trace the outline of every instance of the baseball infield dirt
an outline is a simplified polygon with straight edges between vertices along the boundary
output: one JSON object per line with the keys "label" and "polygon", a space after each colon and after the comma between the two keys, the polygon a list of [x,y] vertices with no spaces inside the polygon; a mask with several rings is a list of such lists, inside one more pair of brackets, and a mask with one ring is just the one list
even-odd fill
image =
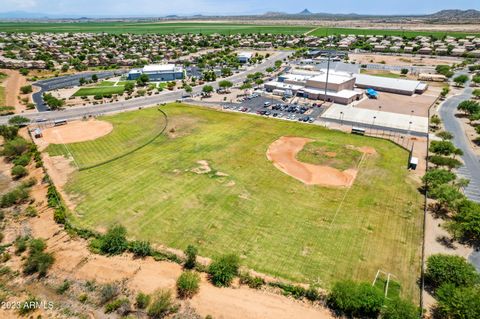
{"label": "baseball infield dirt", "polygon": [[111,123],[105,121],[93,120],[89,120],[87,121],[72,121],[65,125],[44,129],[42,132],[44,141],[53,144],[64,144],[94,140],[110,133],[114,129]]}

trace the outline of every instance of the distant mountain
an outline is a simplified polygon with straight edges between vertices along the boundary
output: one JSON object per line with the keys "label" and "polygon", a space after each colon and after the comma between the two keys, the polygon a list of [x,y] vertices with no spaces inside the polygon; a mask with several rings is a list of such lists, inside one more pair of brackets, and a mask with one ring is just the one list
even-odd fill
{"label": "distant mountain", "polygon": [[447,21],[456,20],[460,21],[463,20],[467,20],[480,19],[480,11],[472,9],[468,10],[443,10],[427,16],[430,19],[446,20]]}
{"label": "distant mountain", "polygon": [[310,15],[314,14],[307,9],[305,9],[299,13],[297,14],[300,15]]}

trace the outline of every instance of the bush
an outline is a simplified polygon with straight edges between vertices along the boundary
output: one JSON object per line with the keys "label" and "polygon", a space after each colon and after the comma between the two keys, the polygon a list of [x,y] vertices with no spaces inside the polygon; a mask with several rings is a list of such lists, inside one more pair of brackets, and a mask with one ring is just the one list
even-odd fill
{"label": "bush", "polygon": [[167,290],[160,290],[155,293],[152,299],[151,305],[149,307],[147,311],[148,316],[153,319],[158,319],[163,318],[168,315],[174,313],[178,311],[178,306],[174,304],[171,292]]}
{"label": "bush", "polygon": [[38,276],[41,277],[45,276],[48,270],[54,262],[54,258],[52,254],[44,252],[46,245],[44,241],[40,239],[31,239],[29,245],[29,256],[24,264],[23,269],[24,274],[29,275],[36,273],[38,273]]}
{"label": "bush", "polygon": [[56,293],[62,295],[60,294],[64,294],[68,289],[69,291],[70,286],[70,282],[68,280],[64,280],[62,284],[56,289]]}
{"label": "bush", "polygon": [[239,276],[240,280],[240,284],[242,284],[246,285],[250,288],[257,289],[261,288],[265,283],[265,281],[260,277],[252,276],[247,272],[243,272],[242,274],[241,272]]}
{"label": "bush", "polygon": [[20,308],[19,306],[18,313],[22,316],[24,316],[31,312],[35,311],[37,309],[37,305],[41,302],[36,297],[32,296],[29,297],[24,301],[20,303]]}
{"label": "bush", "polygon": [[24,166],[18,165],[17,165],[12,168],[11,173],[14,178],[17,179],[21,178],[27,175],[27,171]]}
{"label": "bush", "polygon": [[30,144],[26,140],[18,136],[10,140],[7,140],[4,145],[3,154],[5,156],[10,160],[16,157],[20,156],[24,153],[30,148]]}
{"label": "bush", "polygon": [[134,241],[129,244],[129,251],[133,253],[136,257],[143,257],[150,256],[152,253],[152,249],[149,242],[147,241]]}
{"label": "bush", "polygon": [[25,210],[25,215],[28,217],[34,217],[38,216],[38,213],[35,207],[31,205],[29,205]]}
{"label": "bush", "polygon": [[26,86],[22,86],[20,89],[21,93],[23,94],[27,94],[32,93],[33,89],[32,91],[32,86],[30,85],[24,85]]}
{"label": "bush", "polygon": [[383,293],[378,289],[367,283],[357,283],[350,281],[344,281],[335,283],[328,297],[327,304],[334,310],[346,316],[368,318],[377,318],[383,305],[384,300]]}
{"label": "bush", "polygon": [[100,305],[102,305],[114,299],[119,294],[119,290],[117,286],[118,285],[110,284],[106,284],[101,287],[100,292]]}
{"label": "bush", "polygon": [[147,308],[150,302],[150,296],[146,294],[142,293],[139,293],[136,297],[136,307],[139,309],[143,309]]}
{"label": "bush", "polygon": [[275,282],[273,283],[269,283],[270,286],[276,287],[281,289],[282,290],[282,294],[286,296],[291,296],[295,298],[296,299],[300,299],[306,296],[306,289],[301,286],[282,283],[280,282]]}
{"label": "bush", "polygon": [[26,125],[31,121],[27,118],[22,116],[16,115],[12,117],[8,120],[8,123],[11,125],[18,126],[22,126]]}
{"label": "bush", "polygon": [[29,193],[28,188],[24,185],[20,185],[11,191],[3,195],[0,199],[0,207],[4,208],[13,206],[13,205],[22,203],[26,201],[29,197]]}
{"label": "bush", "polygon": [[196,258],[198,251],[196,247],[192,245],[188,245],[185,251],[184,252],[186,256],[186,262],[185,260],[184,268],[188,269],[192,269],[195,268],[196,262]]}
{"label": "bush", "polygon": [[474,267],[469,263],[463,257],[450,255],[439,254],[428,257],[426,265],[425,278],[427,284],[434,290],[445,284],[451,284],[457,287],[464,286],[472,286],[479,283],[479,276]]}
{"label": "bush", "polygon": [[211,282],[216,286],[221,287],[228,287],[231,283],[234,277],[237,275],[239,266],[239,257],[233,254],[229,254],[221,257],[211,263],[208,269],[208,274],[209,272]]}
{"label": "bush", "polygon": [[14,165],[27,166],[29,163],[31,158],[31,154],[30,153],[26,153],[22,155],[13,159],[12,162]]}
{"label": "bush", "polygon": [[436,311],[439,318],[458,319],[475,319],[480,318],[480,291],[479,287],[455,287],[454,285],[444,284],[436,292],[438,302]]}
{"label": "bush", "polygon": [[105,307],[105,313],[110,313],[115,311],[120,310],[119,312],[122,314],[126,314],[128,311],[130,307],[130,303],[128,299],[126,298],[120,298],[122,299],[117,299],[108,303]]}
{"label": "bush", "polygon": [[57,207],[56,207],[54,211],[54,221],[59,224],[66,224],[67,214],[65,207],[62,205]]}
{"label": "bush", "polygon": [[194,296],[199,291],[199,287],[200,277],[198,273],[191,271],[186,271],[181,274],[176,283],[178,295],[181,298],[190,298]]}
{"label": "bush", "polygon": [[387,301],[386,304],[381,313],[381,319],[418,319],[420,316],[420,312],[417,306],[416,306],[409,301],[407,301],[396,298],[395,299]]}
{"label": "bush", "polygon": [[29,237],[28,236],[24,236],[22,237],[17,237],[14,243],[15,249],[15,254],[18,255],[19,255],[26,251],[28,244]]}
{"label": "bush", "polygon": [[126,238],[126,232],[127,234],[126,228],[120,225],[114,225],[109,229],[105,235],[101,237],[100,242],[100,250],[103,254],[114,255],[120,254],[124,252],[128,247],[128,242]]}
{"label": "bush", "polygon": [[442,184],[450,183],[456,179],[456,175],[453,173],[449,171],[441,169],[429,169],[426,173],[422,178],[423,183],[425,183],[427,187],[427,189],[431,189],[436,187]]}
{"label": "bush", "polygon": [[309,300],[313,302],[314,301],[316,301],[322,299],[322,295],[320,293],[317,289],[313,287],[309,287],[306,291],[305,293],[305,297]]}
{"label": "bush", "polygon": [[474,201],[464,200],[457,208],[457,212],[454,216],[448,228],[454,233],[455,237],[462,241],[476,245],[480,242],[480,204],[473,202]]}

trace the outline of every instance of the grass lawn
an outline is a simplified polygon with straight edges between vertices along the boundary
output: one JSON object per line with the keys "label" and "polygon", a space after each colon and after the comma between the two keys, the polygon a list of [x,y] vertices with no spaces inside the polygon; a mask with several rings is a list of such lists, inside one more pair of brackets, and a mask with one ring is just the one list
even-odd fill
{"label": "grass lawn", "polygon": [[314,28],[310,26],[253,25],[249,24],[219,23],[200,23],[196,22],[184,23],[162,23],[118,22],[99,22],[77,23],[41,23],[19,22],[1,22],[0,29],[4,32],[70,32],[104,32],[116,34],[125,33],[134,33],[138,34],[151,33],[163,34],[176,33],[201,33],[206,34],[219,33],[223,34],[252,33],[295,34],[302,34]]}
{"label": "grass lawn", "polygon": [[131,80],[129,81],[120,81],[116,84],[122,86],[123,86],[127,84],[128,83],[134,83],[135,85],[136,81]]}
{"label": "grass lawn", "polygon": [[362,69],[360,73],[363,74],[367,74],[382,77],[392,78],[401,79],[406,79],[406,77],[407,76],[396,73],[394,73],[389,71],[385,71],[371,70]]}
{"label": "grass lawn", "polygon": [[112,81],[104,80],[106,81],[102,81],[97,84],[97,86],[107,87],[111,86],[115,86],[115,83],[117,82]]}
{"label": "grass lawn", "polygon": [[75,96],[89,96],[98,95],[119,94],[123,94],[124,90],[124,86],[99,86],[95,87],[87,87],[81,88],[76,92],[72,95]]}
{"label": "grass lawn", "polygon": [[[315,282],[327,288],[337,280],[348,279],[372,281],[378,269],[397,275],[404,297],[417,298],[417,281],[419,275],[422,222],[422,198],[417,190],[418,184],[410,177],[405,165],[409,156],[406,151],[385,140],[347,134],[317,126],[249,115],[224,112],[181,104],[169,104],[161,108],[170,116],[168,133],[140,150],[120,159],[92,169],[75,172],[65,188],[77,204],[72,220],[76,225],[103,230],[114,223],[121,223],[127,227],[131,237],[182,249],[191,244],[197,245],[201,255],[210,257],[231,252],[239,253],[243,264],[258,271],[299,282]],[[374,147],[378,154],[365,157],[359,169],[359,173],[353,187],[348,190],[305,185],[275,168],[265,157],[269,145],[282,136],[300,136],[314,139],[313,147],[328,149],[349,158],[357,158],[357,153],[345,151],[345,145]],[[147,131],[146,126],[158,120],[157,109],[147,109],[101,118],[115,124],[113,133],[95,141],[72,144],[68,147],[78,162],[88,163],[97,151],[99,160],[119,151],[138,131]],[[200,159],[208,161],[212,171],[206,174],[193,173]],[[62,154],[62,148],[50,146],[47,150],[52,155]]]}

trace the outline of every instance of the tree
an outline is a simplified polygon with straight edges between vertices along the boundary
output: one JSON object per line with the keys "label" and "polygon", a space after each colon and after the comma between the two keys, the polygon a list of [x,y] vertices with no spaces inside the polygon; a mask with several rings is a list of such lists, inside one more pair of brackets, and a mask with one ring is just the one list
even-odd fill
{"label": "tree", "polygon": [[282,61],[280,60],[276,60],[274,63],[274,64],[277,69],[280,68],[281,64],[282,66]]}
{"label": "tree", "polygon": [[95,74],[94,73],[91,77],[91,78],[93,82],[97,82],[98,80],[98,76]]}
{"label": "tree", "polygon": [[55,110],[60,108],[65,105],[65,101],[60,99],[55,98],[52,94],[48,93],[43,94],[43,98],[45,102],[50,108],[50,109]]}
{"label": "tree", "polygon": [[23,76],[27,76],[29,74],[29,70],[25,68],[21,68],[19,71]]}
{"label": "tree", "polygon": [[10,125],[21,126],[27,125],[30,121],[28,118],[22,116],[16,115],[12,117],[11,117],[8,122]]}
{"label": "tree", "polygon": [[441,74],[449,78],[454,75],[453,70],[452,72],[450,66],[446,65],[437,65],[436,69],[437,73]]}
{"label": "tree", "polygon": [[460,202],[465,199],[465,196],[459,191],[457,187],[447,184],[442,184],[430,190],[430,197],[436,199],[442,208],[450,209],[448,208],[455,210]]}
{"label": "tree", "polygon": [[431,123],[433,127],[437,127],[441,124],[441,120],[439,116],[435,114],[434,116],[433,114],[430,120],[430,124]]}
{"label": "tree", "polygon": [[469,286],[473,286],[479,283],[480,278],[473,265],[472,265],[463,257],[453,255],[438,254],[428,257],[426,264],[425,277],[426,283],[434,290],[445,284],[450,284],[456,287]]}
{"label": "tree", "polygon": [[450,92],[450,88],[447,86],[445,87],[443,87],[441,93],[440,93],[443,98],[445,98],[448,94]]}
{"label": "tree", "polygon": [[28,173],[24,166],[18,165],[17,165],[13,167],[11,171],[12,176],[16,179],[18,179],[27,175]]}
{"label": "tree", "polygon": [[129,251],[133,253],[136,257],[143,257],[150,256],[152,253],[152,249],[150,243],[147,241],[142,241],[136,240],[138,241],[132,241],[129,245]]}
{"label": "tree", "polygon": [[129,93],[132,93],[134,91],[134,87],[135,87],[134,83],[130,82],[127,82],[124,87],[124,90]]}
{"label": "tree", "polygon": [[187,93],[191,93],[193,90],[191,86],[189,85],[185,85],[184,88]]}
{"label": "tree", "polygon": [[470,100],[464,100],[466,101],[462,101],[457,107],[457,109],[463,111],[465,114],[470,115],[478,113],[480,113],[480,103],[476,101]]}
{"label": "tree", "polygon": [[232,70],[230,68],[226,67],[221,69],[221,73],[223,77],[227,77],[232,75]]}
{"label": "tree", "polygon": [[327,299],[327,304],[334,310],[344,315],[352,317],[371,318],[377,318],[384,302],[384,297],[382,291],[368,283],[357,283],[350,281],[342,281],[334,284],[330,293]]}
{"label": "tree", "polygon": [[176,283],[178,295],[181,298],[190,298],[197,294],[199,290],[200,277],[198,273],[191,271],[186,271],[181,274]]}
{"label": "tree", "polygon": [[457,176],[453,173],[449,171],[441,169],[429,169],[422,178],[422,180],[426,185],[428,190],[432,189],[442,184],[446,184],[451,182],[455,180]]}
{"label": "tree", "polygon": [[409,70],[406,68],[402,68],[401,70],[401,74],[404,75],[408,74]]}
{"label": "tree", "polygon": [[480,318],[480,291],[479,287],[457,287],[447,284],[439,288],[436,293],[438,302],[436,311],[440,318],[457,319],[475,319]]}
{"label": "tree", "polygon": [[19,128],[18,126],[14,126],[0,125],[0,136],[2,136],[6,141],[11,140],[17,137],[18,132]]}
{"label": "tree", "polygon": [[468,81],[469,77],[466,75],[460,75],[456,77],[453,80],[457,86],[462,86]]}
{"label": "tree", "polygon": [[81,77],[79,80],[79,85],[81,86],[85,84],[86,82],[85,78]]}
{"label": "tree", "polygon": [[69,64],[66,63],[62,65],[61,70],[63,72],[67,72],[69,69]]}
{"label": "tree", "polygon": [[54,257],[49,253],[44,252],[46,245],[44,241],[40,239],[31,239],[29,243],[29,255],[23,266],[23,270],[24,274],[29,275],[37,273],[40,278],[46,275],[48,270],[54,262]]}
{"label": "tree", "polygon": [[137,78],[136,83],[137,81],[137,85],[141,86],[145,86],[149,81],[149,76],[147,74],[143,73]]}
{"label": "tree", "polygon": [[210,94],[214,91],[214,88],[210,85],[205,85],[204,87],[203,85],[202,92],[204,92],[204,93],[209,95]]}
{"label": "tree", "polygon": [[436,155],[434,155],[429,157],[429,161],[433,164],[437,166],[445,166],[449,168],[447,169],[452,169],[461,167],[462,163],[458,160],[453,158],[442,156]]}
{"label": "tree", "polygon": [[208,270],[211,282],[216,286],[221,287],[229,287],[234,277],[238,274],[239,264],[239,257],[233,254],[229,254],[220,257],[212,262],[209,267]]}
{"label": "tree", "polygon": [[219,87],[220,87],[224,89],[231,88],[233,85],[233,83],[229,81],[225,80],[223,80],[219,82]]}
{"label": "tree", "polygon": [[433,153],[441,155],[445,155],[448,156],[454,153],[456,149],[452,142],[448,141],[432,141],[430,145],[429,150]]}
{"label": "tree", "polygon": [[114,225],[108,229],[107,233],[101,237],[100,242],[100,250],[103,254],[114,255],[120,254],[124,252],[128,247],[128,243],[126,237],[127,232],[125,227],[120,225]]}
{"label": "tree", "polygon": [[188,269],[192,269],[195,268],[196,262],[196,257],[198,253],[198,251],[196,247],[192,245],[188,245],[184,253],[186,257],[186,262],[185,260],[184,268]]}
{"label": "tree", "polygon": [[245,90],[253,88],[251,87],[253,86],[249,83],[245,83],[241,85],[240,88],[241,90]]}
{"label": "tree", "polygon": [[478,245],[480,242],[480,205],[472,201],[466,200],[458,205],[457,212],[453,217],[449,229],[454,232],[455,237],[463,241],[473,243],[471,244]]}
{"label": "tree", "polygon": [[446,140],[452,140],[454,136],[453,135],[453,134],[447,131],[441,131],[436,134],[436,136],[440,137],[441,139],[445,141]]}

